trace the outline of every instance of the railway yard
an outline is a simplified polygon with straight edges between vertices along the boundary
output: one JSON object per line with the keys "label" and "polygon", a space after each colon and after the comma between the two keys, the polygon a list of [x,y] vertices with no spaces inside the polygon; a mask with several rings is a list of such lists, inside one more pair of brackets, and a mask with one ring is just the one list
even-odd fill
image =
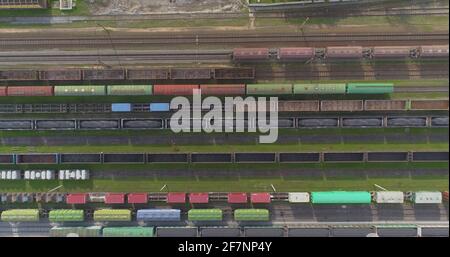
{"label": "railway yard", "polygon": [[[253,1],[217,0],[194,4],[190,1],[98,1],[78,1],[71,12],[56,10],[56,1],[48,1],[51,11],[10,10],[0,8],[0,237],[371,237],[448,237],[449,215],[448,196],[449,88],[448,1],[320,1],[274,5]],[[199,102],[193,92],[201,92],[202,98],[225,102],[231,96],[245,101],[231,107]],[[173,104],[177,97],[184,97],[190,108],[188,117],[173,121],[184,109],[184,104]],[[271,144],[261,143],[261,136],[276,128],[277,140]],[[277,97],[277,103],[260,104],[246,100]]]}

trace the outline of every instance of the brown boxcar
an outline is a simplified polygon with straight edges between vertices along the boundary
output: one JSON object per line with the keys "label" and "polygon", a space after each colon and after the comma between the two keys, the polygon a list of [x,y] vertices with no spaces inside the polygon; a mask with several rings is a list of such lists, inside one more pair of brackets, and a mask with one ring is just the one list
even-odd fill
{"label": "brown boxcar", "polygon": [[314,57],[315,56],[315,52],[314,48],[308,47],[291,47],[287,48],[280,48],[278,51],[278,59],[284,60],[295,59],[310,59]]}
{"label": "brown boxcar", "polygon": [[315,100],[310,101],[304,100],[306,101],[279,101],[278,104],[278,108],[279,112],[315,112],[319,111],[319,101],[315,101]]}
{"label": "brown boxcar", "polygon": [[448,191],[444,191],[443,193],[442,191],[443,200],[448,202],[449,200],[449,192]]}
{"label": "brown boxcar", "polygon": [[411,109],[414,110],[448,110],[449,108],[449,100],[411,100]]}
{"label": "brown boxcar", "polygon": [[207,68],[189,68],[191,69],[185,68],[172,68],[171,71],[170,75],[171,79],[211,79],[212,77],[212,70]]}
{"label": "brown boxcar", "polygon": [[367,111],[371,111],[386,110],[386,111],[393,110],[406,110],[406,106],[407,102],[406,100],[366,100],[365,103],[365,108],[363,108]]}
{"label": "brown boxcar", "polygon": [[448,57],[449,55],[449,45],[434,45],[430,46],[421,46],[420,49],[420,56],[423,57]]}
{"label": "brown boxcar", "polygon": [[8,86],[7,89],[7,95],[10,96],[53,96],[53,86]]}
{"label": "brown boxcar", "polygon": [[5,71],[0,71],[0,80],[15,80],[19,81],[24,80],[38,80],[38,75],[37,71],[31,70],[9,70]]}
{"label": "brown boxcar", "polygon": [[246,91],[245,88],[245,84],[203,84],[205,85],[200,85],[200,89],[202,90],[202,94],[207,95],[245,95]]}
{"label": "brown boxcar", "polygon": [[199,89],[199,85],[154,85],[153,90],[153,94],[156,95],[192,95],[194,89]]}
{"label": "brown boxcar", "polygon": [[378,58],[405,58],[410,57],[411,53],[411,48],[413,47],[405,46],[377,46],[373,48],[373,57]]}
{"label": "brown boxcar", "polygon": [[321,101],[321,111],[362,111],[363,109],[363,100],[325,100]]}
{"label": "brown boxcar", "polygon": [[62,81],[69,80],[81,80],[82,78],[82,71],[77,69],[69,69],[65,70],[52,70],[40,71],[40,76],[41,80],[58,80]]}
{"label": "brown boxcar", "polygon": [[7,88],[3,86],[1,86],[0,89],[0,96],[7,96]]}
{"label": "brown boxcar", "polygon": [[125,79],[125,70],[119,69],[110,69],[108,70],[84,70],[83,72],[83,76],[84,80],[121,80]]}
{"label": "brown boxcar", "polygon": [[159,69],[128,69],[127,72],[128,79],[132,80],[149,79],[169,79],[169,71],[171,71],[167,68],[163,68]]}
{"label": "brown boxcar", "polygon": [[264,60],[269,59],[269,49],[267,48],[237,48],[233,50],[233,59],[236,60],[244,60],[242,61],[249,60]]}
{"label": "brown boxcar", "polygon": [[363,56],[363,48],[359,46],[351,46],[347,47],[343,46],[340,46],[336,47],[327,47],[326,50],[326,57],[329,58],[362,58]]}
{"label": "brown boxcar", "polygon": [[218,68],[214,69],[214,78],[217,79],[254,79],[255,77],[255,73],[254,68]]}

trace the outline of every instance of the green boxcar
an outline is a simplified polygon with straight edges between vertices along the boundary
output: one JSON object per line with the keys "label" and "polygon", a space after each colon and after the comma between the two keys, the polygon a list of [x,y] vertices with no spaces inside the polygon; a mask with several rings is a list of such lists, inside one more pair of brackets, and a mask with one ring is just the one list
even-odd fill
{"label": "green boxcar", "polygon": [[220,221],[223,219],[222,210],[220,209],[192,209],[188,211],[188,220],[191,221]]}
{"label": "green boxcar", "polygon": [[346,92],[346,84],[342,83],[335,83],[333,84],[294,84],[293,86],[293,90],[294,94],[345,94]]}
{"label": "green boxcar", "polygon": [[39,221],[39,210],[37,209],[14,209],[12,210],[7,210],[2,212],[1,215],[1,221],[8,222],[24,222],[28,221],[31,222],[35,222]]}
{"label": "green boxcar", "polygon": [[131,96],[148,95],[152,95],[152,85],[115,85],[111,86],[107,86],[107,95],[120,95]]}
{"label": "green boxcar", "polygon": [[55,86],[54,88],[54,92],[55,96],[102,96],[106,95],[106,86],[98,85],[93,86],[91,85],[74,85],[72,86]]}
{"label": "green boxcar", "polygon": [[120,209],[102,209],[94,211],[94,221],[131,221],[131,212],[130,210]]}
{"label": "green boxcar", "polygon": [[347,86],[347,93],[350,94],[389,94],[394,92],[394,87],[393,83],[348,83]]}
{"label": "green boxcar", "polygon": [[58,209],[60,210],[51,210],[49,213],[49,221],[52,222],[60,222],[79,221],[84,221],[84,212],[85,211],[81,210],[80,210]]}
{"label": "green boxcar", "polygon": [[108,227],[103,229],[103,237],[153,237],[154,233],[154,228],[152,227]]}
{"label": "green boxcar", "polygon": [[361,191],[329,191],[325,192],[311,192],[311,202],[314,204],[371,204],[371,195],[369,192]]}
{"label": "green boxcar", "polygon": [[247,84],[246,89],[247,96],[248,95],[279,95],[292,94],[292,84]]}
{"label": "green boxcar", "polygon": [[93,226],[89,227],[54,227],[50,229],[50,236],[53,237],[100,237],[101,227],[99,226]]}
{"label": "green boxcar", "polygon": [[236,209],[234,212],[234,219],[237,221],[269,221],[270,217],[269,216],[269,210],[265,209]]}

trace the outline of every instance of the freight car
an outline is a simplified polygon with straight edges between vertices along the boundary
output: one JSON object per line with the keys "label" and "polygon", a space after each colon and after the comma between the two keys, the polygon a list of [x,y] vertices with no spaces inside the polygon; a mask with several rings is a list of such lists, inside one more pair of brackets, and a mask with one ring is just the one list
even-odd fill
{"label": "freight car", "polygon": [[161,95],[166,96],[192,95],[194,89],[202,89],[202,93],[206,95],[289,95],[316,94],[386,94],[393,93],[394,83],[320,83],[316,84],[216,84],[186,84],[164,85],[160,84],[154,85],[90,85],[86,86],[82,85],[58,86],[14,86],[0,87],[0,96],[148,96],[152,95],[159,96]]}
{"label": "freight car", "polygon": [[[301,192],[279,193],[204,193],[213,196],[222,196],[215,201],[221,200],[226,201],[230,204],[247,204],[247,200],[249,195],[253,196],[257,195],[271,198],[275,201],[285,201],[291,204],[364,204],[368,205],[373,203],[380,204],[400,204],[407,200],[415,204],[440,204],[443,200],[448,201],[448,192],[432,192],[428,191],[408,192],[386,191],[375,192],[359,191],[326,191],[322,192]],[[177,222],[181,221],[181,209],[165,209],[138,209],[136,215],[136,220],[144,222]],[[39,209],[12,209],[2,211],[0,216],[2,222],[35,222],[39,221],[40,213]],[[133,220],[133,216],[131,210],[127,209],[99,209],[94,211],[93,220],[100,222],[119,221],[128,222]],[[48,211],[48,218],[50,222],[79,222],[85,220],[85,214],[83,210],[79,209],[57,209]],[[187,213],[187,220],[198,222],[205,221],[223,221],[223,209],[214,208],[212,209],[190,209]],[[239,222],[248,221],[269,221],[270,217],[270,212],[266,209],[241,209],[239,208],[234,210],[234,220]],[[159,193],[145,193],[146,196],[154,201],[159,201],[167,197],[170,193],[164,196]],[[70,194],[65,197],[68,198],[75,195],[85,198],[80,204],[86,204],[87,194]],[[253,199],[252,203],[260,203],[258,199]],[[186,193],[176,193],[184,198]],[[167,204],[173,204],[173,202],[166,199]],[[271,200],[264,200],[265,203],[270,204]],[[91,202],[94,198],[90,197]]]}
{"label": "freight car", "polygon": [[323,48],[305,47],[292,47],[275,49],[263,48],[242,48],[234,49],[233,54],[233,60],[237,62],[260,60],[270,60],[274,55],[277,60],[284,61],[302,61],[314,59],[365,59],[404,58],[424,58],[437,57],[444,58],[449,56],[449,45],[430,45],[428,46],[377,46],[373,47],[351,46],[331,46]]}

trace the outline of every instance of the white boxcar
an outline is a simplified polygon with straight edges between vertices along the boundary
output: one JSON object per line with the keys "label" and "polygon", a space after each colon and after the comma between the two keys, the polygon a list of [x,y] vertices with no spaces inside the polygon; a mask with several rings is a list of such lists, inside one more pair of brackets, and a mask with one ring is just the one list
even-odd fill
{"label": "white boxcar", "polygon": [[309,193],[305,192],[296,192],[292,193],[289,193],[288,195],[288,199],[290,203],[309,203],[310,201],[310,197]]}
{"label": "white boxcar", "polygon": [[403,192],[395,191],[381,191],[375,193],[374,201],[377,203],[404,203],[404,194]]}
{"label": "white boxcar", "polygon": [[440,192],[429,192],[424,191],[420,192],[415,192],[413,195],[413,202],[417,204],[424,203],[436,203],[434,204],[442,203],[442,193]]}

